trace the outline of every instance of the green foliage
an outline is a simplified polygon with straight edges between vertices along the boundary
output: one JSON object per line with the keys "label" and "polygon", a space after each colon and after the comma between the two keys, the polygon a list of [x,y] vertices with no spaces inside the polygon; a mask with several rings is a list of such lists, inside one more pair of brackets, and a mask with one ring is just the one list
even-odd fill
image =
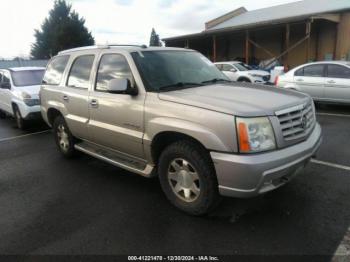
{"label": "green foliage", "polygon": [[152,28],[152,30],[150,40],[150,46],[162,46],[162,43],[161,43],[159,35],[157,34],[154,28]]}
{"label": "green foliage", "polygon": [[65,0],[55,0],[53,9],[49,13],[49,17],[45,19],[41,27],[41,30],[35,30],[35,34],[36,42],[32,45],[31,54],[32,58],[37,59],[48,59],[56,54],[60,51],[76,47],[94,45],[95,41],[91,34],[85,26],[85,19],[80,17]]}

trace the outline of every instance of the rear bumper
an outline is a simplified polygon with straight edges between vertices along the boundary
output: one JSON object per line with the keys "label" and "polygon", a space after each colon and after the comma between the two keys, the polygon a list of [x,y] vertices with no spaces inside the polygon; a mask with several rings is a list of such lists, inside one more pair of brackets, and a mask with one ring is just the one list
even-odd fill
{"label": "rear bumper", "polygon": [[236,155],[211,152],[211,156],[215,166],[219,187],[220,194],[226,196],[242,198],[253,197],[275,189],[285,184],[302,171],[305,166],[316,153],[322,141],[321,129],[318,123],[313,132],[307,140],[296,145],[280,150],[254,155]]}

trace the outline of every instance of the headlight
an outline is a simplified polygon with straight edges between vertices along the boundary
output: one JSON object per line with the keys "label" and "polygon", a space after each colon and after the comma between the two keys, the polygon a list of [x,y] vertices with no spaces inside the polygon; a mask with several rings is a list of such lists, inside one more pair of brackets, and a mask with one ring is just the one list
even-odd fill
{"label": "headlight", "polygon": [[40,100],[38,99],[25,99],[23,100],[26,105],[30,107],[40,105]]}
{"label": "headlight", "polygon": [[270,122],[268,117],[249,118],[241,118],[237,117],[236,120],[237,129],[238,133],[239,147],[241,153],[252,153],[266,151],[276,149],[276,145],[274,133]]}

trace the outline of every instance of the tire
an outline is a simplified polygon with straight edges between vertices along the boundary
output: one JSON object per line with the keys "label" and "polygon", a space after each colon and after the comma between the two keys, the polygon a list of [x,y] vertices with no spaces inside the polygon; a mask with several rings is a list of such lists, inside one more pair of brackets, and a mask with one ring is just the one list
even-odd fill
{"label": "tire", "polygon": [[181,210],[192,215],[204,215],[213,209],[218,203],[220,199],[215,171],[210,155],[203,149],[195,143],[187,140],[183,140],[174,143],[167,147],[162,153],[159,159],[158,171],[161,186],[165,194],[172,204]]}
{"label": "tire", "polygon": [[15,104],[14,109],[14,116],[16,123],[17,128],[21,130],[25,130],[27,126],[27,123],[22,117],[18,107]]}
{"label": "tire", "polygon": [[239,79],[238,82],[249,83],[251,83],[251,81],[247,79],[243,78],[244,79]]}
{"label": "tire", "polygon": [[55,141],[58,148],[62,155],[67,158],[71,158],[75,156],[76,155],[76,151],[74,146],[76,142],[76,140],[70,131],[67,124],[62,116],[57,116],[54,121],[53,126],[53,132]]}

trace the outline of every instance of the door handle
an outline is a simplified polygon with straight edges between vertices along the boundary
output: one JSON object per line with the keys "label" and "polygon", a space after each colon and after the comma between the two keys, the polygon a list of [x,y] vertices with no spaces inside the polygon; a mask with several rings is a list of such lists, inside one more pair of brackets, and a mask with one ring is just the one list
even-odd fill
{"label": "door handle", "polygon": [[98,108],[98,100],[94,99],[93,98],[90,102],[91,107],[96,108]]}
{"label": "door handle", "polygon": [[64,95],[63,98],[64,101],[68,102],[69,101],[69,97],[66,95]]}
{"label": "door handle", "polygon": [[331,81],[327,81],[327,83],[331,84],[335,84],[337,82],[333,80],[329,80]]}
{"label": "door handle", "polygon": [[302,79],[297,79],[296,81],[301,82],[305,81]]}

